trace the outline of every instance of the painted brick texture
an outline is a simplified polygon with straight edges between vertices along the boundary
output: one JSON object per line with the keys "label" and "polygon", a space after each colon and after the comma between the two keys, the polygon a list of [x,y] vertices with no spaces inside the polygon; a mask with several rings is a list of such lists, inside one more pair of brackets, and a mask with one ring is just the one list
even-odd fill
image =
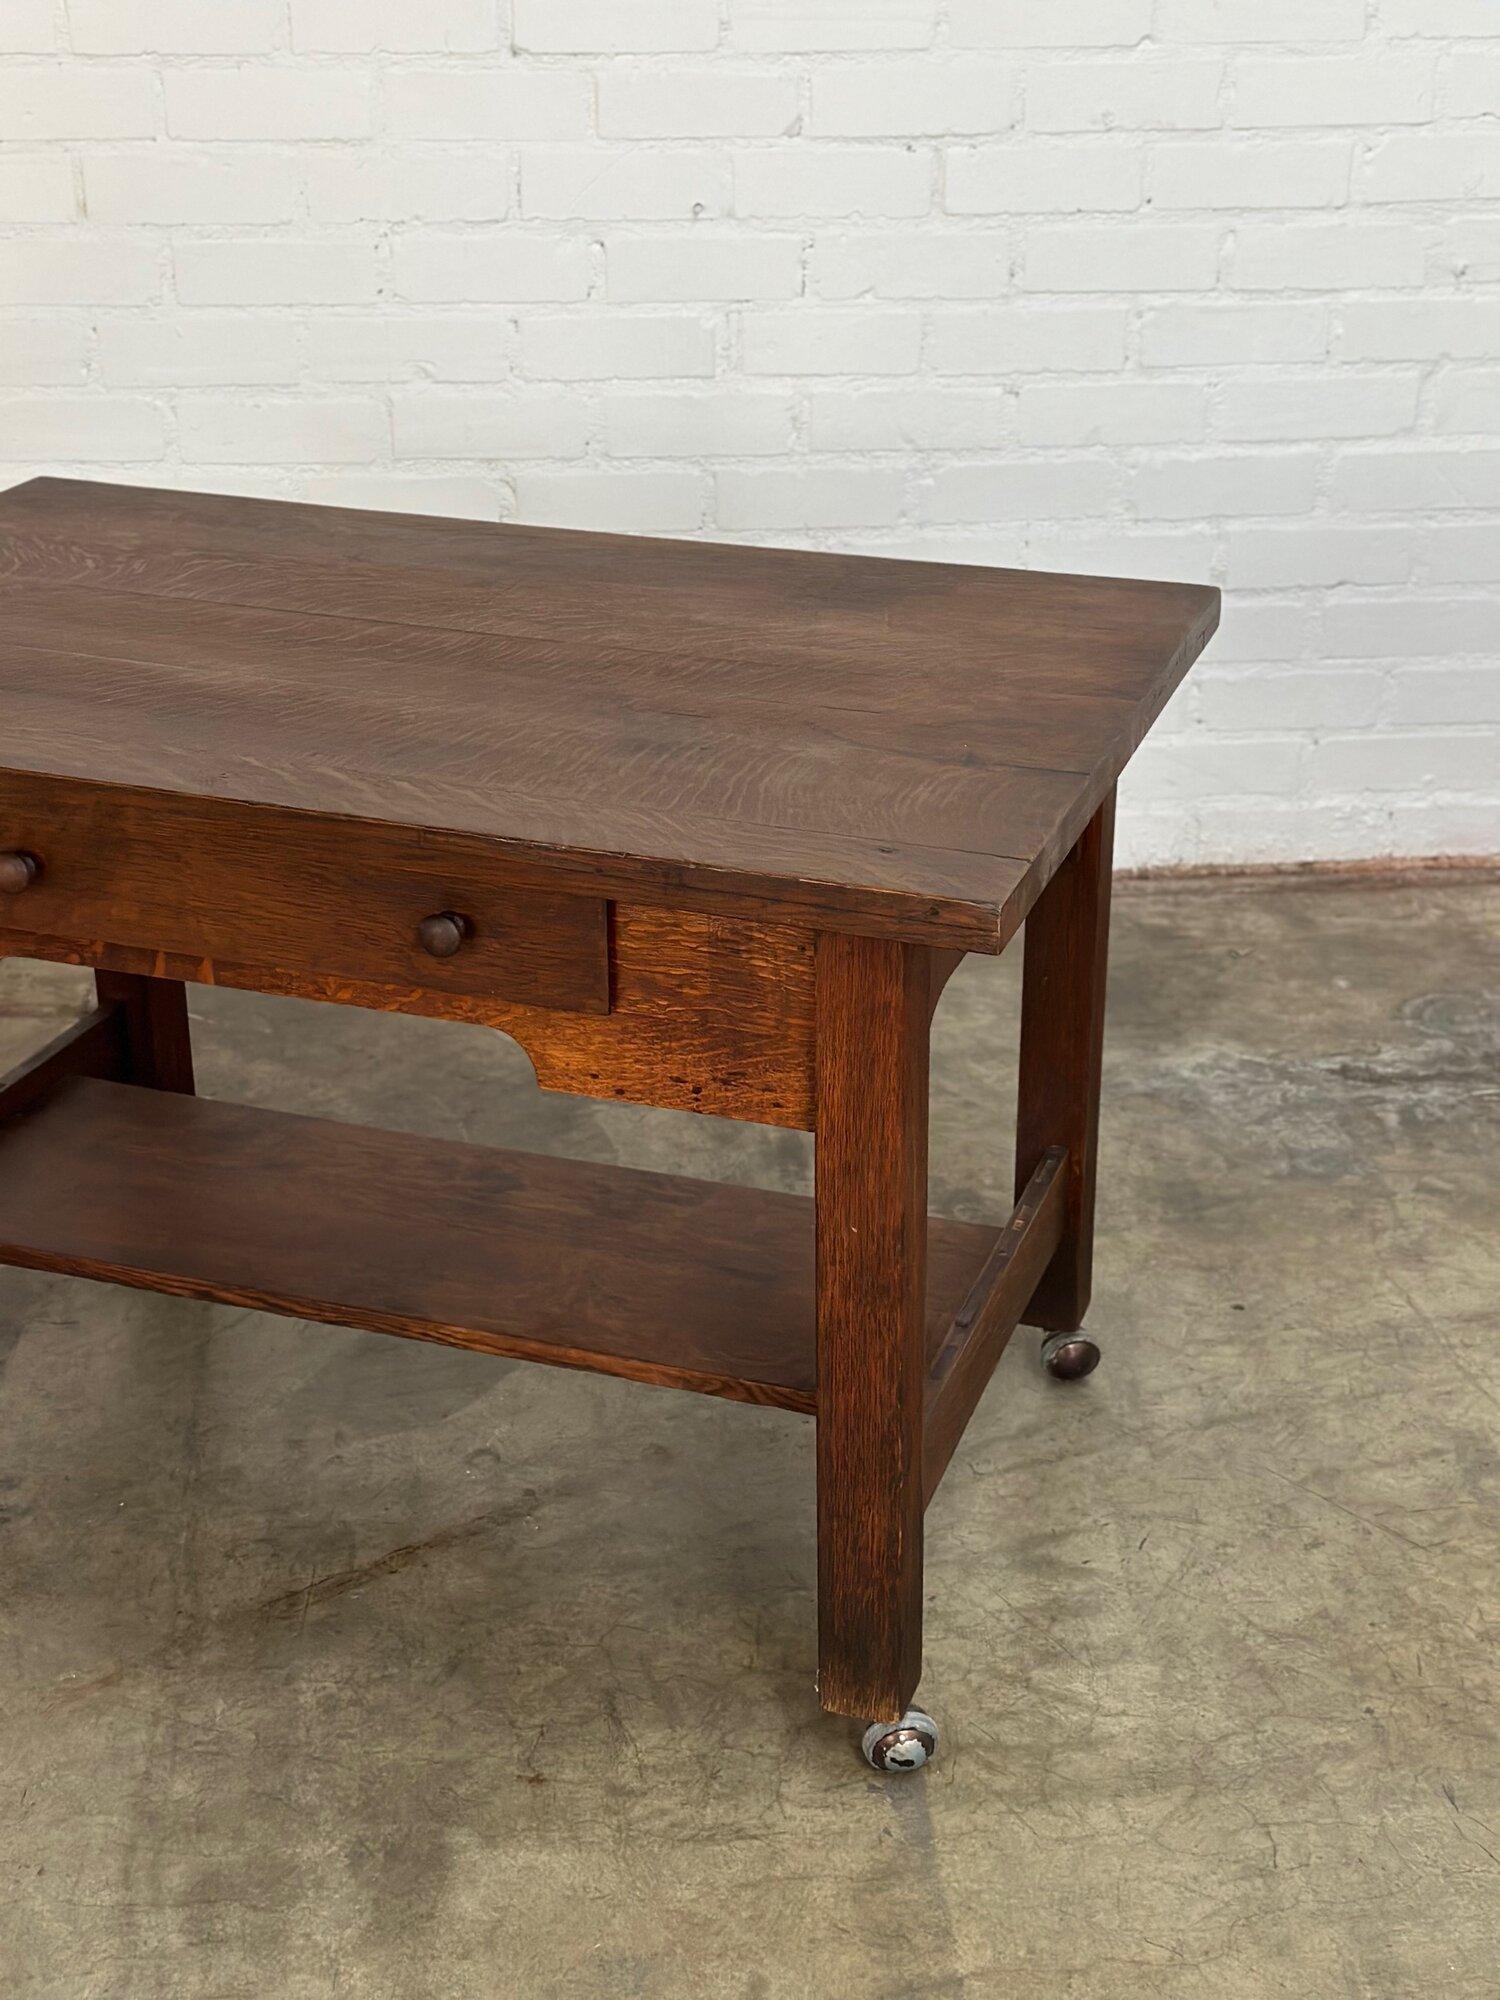
{"label": "painted brick texture", "polygon": [[402,508],[975,562],[1215,579],[1227,590],[1223,635],[1140,757],[1121,796],[1121,858],[1141,864],[1500,850],[1500,0],[80,0],[15,0],[0,37],[0,484],[48,471]]}

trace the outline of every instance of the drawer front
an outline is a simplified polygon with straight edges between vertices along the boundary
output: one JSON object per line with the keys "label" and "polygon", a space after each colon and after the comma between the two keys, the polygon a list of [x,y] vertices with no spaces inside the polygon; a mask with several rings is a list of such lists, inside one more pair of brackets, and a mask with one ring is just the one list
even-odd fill
{"label": "drawer front", "polygon": [[87,961],[90,945],[126,947],[204,962],[207,978],[213,963],[442,995],[502,999],[525,1005],[604,1014],[610,1007],[609,907],[605,899],[512,885],[505,862],[470,838],[270,809],[92,787],[31,774],[0,774],[0,856],[30,856],[37,867],[0,863],[0,946],[6,933],[59,941]]}

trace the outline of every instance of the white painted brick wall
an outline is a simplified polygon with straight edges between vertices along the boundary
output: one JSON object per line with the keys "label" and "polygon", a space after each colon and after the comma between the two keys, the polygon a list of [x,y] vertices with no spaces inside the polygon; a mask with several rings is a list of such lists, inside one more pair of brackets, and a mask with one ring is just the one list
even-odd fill
{"label": "white painted brick wall", "polygon": [[1227,587],[1224,632],[1133,768],[1122,799],[1122,858],[1140,863],[1500,849],[1500,0],[0,0],[0,484],[48,470],[401,508],[1113,573],[1209,576]]}

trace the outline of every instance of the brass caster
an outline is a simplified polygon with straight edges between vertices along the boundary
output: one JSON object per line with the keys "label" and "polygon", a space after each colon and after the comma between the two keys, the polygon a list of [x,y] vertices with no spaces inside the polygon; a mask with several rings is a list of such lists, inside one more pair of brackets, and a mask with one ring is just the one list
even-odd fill
{"label": "brass caster", "polygon": [[906,1773],[920,1769],[936,1756],[939,1742],[938,1728],[934,1720],[922,1710],[913,1708],[908,1710],[899,1722],[874,1722],[865,1730],[862,1741],[864,1758],[876,1770],[883,1773]]}
{"label": "brass caster", "polygon": [[1042,1367],[1049,1376],[1058,1381],[1078,1381],[1089,1375],[1098,1365],[1101,1357],[1100,1350],[1095,1341],[1081,1332],[1051,1334],[1043,1342],[1040,1353]]}

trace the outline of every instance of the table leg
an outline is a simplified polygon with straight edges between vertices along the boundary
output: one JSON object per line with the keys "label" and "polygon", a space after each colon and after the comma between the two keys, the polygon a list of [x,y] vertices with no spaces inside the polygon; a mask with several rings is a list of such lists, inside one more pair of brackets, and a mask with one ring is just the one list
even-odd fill
{"label": "table leg", "polygon": [[100,1006],[117,1005],[123,1009],[130,1082],[188,1095],[195,1092],[190,1032],[184,985],[179,981],[101,970],[94,975]]}
{"label": "table leg", "polygon": [[927,1199],[928,1037],[932,975],[927,950],[895,942],[825,934],[817,946],[816,1232],[817,1236],[817,1401],[820,1700],[825,1710],[873,1721],[900,1718],[916,1688],[921,1669],[924,1329]]}
{"label": "table leg", "polygon": [[1091,1287],[1098,1120],[1101,1077],[1115,800],[1112,790],[1027,917],[1025,935],[1016,1179],[1018,1198],[1049,1146],[1067,1147],[1067,1187],[1062,1239],[1024,1314],[1027,1323],[1064,1333],[1079,1329],[1087,1309]]}

